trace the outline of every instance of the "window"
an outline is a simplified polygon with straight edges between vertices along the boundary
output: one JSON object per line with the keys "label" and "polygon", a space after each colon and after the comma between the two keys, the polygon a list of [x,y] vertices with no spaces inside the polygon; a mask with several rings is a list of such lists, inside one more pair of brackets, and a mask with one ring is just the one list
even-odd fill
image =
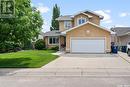
{"label": "window", "polygon": [[50,37],[49,40],[49,44],[58,44],[59,42],[59,38],[57,37]]}
{"label": "window", "polygon": [[77,23],[78,22],[77,24],[79,25],[85,23],[87,21],[86,18],[82,18],[78,19]]}
{"label": "window", "polygon": [[69,29],[73,26],[72,25],[71,21],[64,21],[64,27],[65,29]]}

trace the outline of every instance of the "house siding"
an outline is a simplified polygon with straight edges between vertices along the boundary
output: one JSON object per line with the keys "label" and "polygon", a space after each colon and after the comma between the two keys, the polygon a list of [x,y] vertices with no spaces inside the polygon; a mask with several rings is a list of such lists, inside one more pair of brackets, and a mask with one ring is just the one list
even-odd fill
{"label": "house siding", "polygon": [[118,40],[118,46],[127,46],[127,43],[130,42],[130,35],[127,35],[118,37],[117,36]]}

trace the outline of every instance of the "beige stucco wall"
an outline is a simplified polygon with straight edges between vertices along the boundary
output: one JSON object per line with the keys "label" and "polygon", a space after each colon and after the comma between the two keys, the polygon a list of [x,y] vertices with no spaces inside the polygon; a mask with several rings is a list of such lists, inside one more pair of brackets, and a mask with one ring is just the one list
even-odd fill
{"label": "beige stucco wall", "polygon": [[64,27],[64,21],[59,21],[59,27],[60,31],[64,31],[65,30]]}
{"label": "beige stucco wall", "polygon": [[61,45],[65,43],[65,38],[62,36],[60,36],[60,43]]}
{"label": "beige stucco wall", "polygon": [[[59,21],[59,27],[60,31],[65,31],[66,30],[64,26],[64,21]],[[73,21],[69,21],[72,23],[72,28],[74,25]]]}
{"label": "beige stucco wall", "polygon": [[78,14],[80,15],[76,15],[74,18],[74,26],[79,26],[77,24],[77,20],[80,18],[86,18],[88,21],[89,19],[86,15],[82,14]]}
{"label": "beige stucco wall", "polygon": [[59,46],[60,43],[60,45],[65,43],[65,38],[62,36],[60,36],[59,43],[58,45],[50,45],[48,42],[49,38],[48,40],[49,37],[44,37],[45,42],[46,46],[46,48],[51,48],[52,47]]}
{"label": "beige stucco wall", "polygon": [[[76,15],[74,18],[71,22],[72,23],[72,27],[78,26],[77,25],[77,19],[83,17],[81,18],[85,18],[91,22],[95,24],[100,25],[100,18],[97,16],[93,14],[90,13],[86,13],[89,15],[93,17],[89,19],[88,16],[87,16],[83,14]],[[66,30],[64,27],[64,21],[59,21],[59,27],[60,31],[62,31]]]}
{"label": "beige stucco wall", "polygon": [[[70,38],[73,37],[105,37],[106,39],[106,52],[110,52],[111,48],[110,45],[111,47],[111,39],[110,32],[107,31],[99,28],[90,24],[85,24],[87,25],[82,26],[71,31],[67,32],[66,37],[66,51],[69,52],[70,52]],[[91,31],[90,32],[88,35],[87,30]]]}
{"label": "beige stucco wall", "polygon": [[46,47],[47,49],[48,43],[48,37],[44,37],[44,39]]}
{"label": "beige stucco wall", "polygon": [[89,21],[95,24],[100,25],[100,20],[99,16],[93,14],[89,12],[87,12],[87,14],[93,16]]}
{"label": "beige stucco wall", "polygon": [[77,26],[77,19],[82,18],[80,17],[85,18],[89,21],[95,24],[100,25],[100,18],[97,16],[93,14],[89,13],[86,13],[91,16],[93,17],[91,18],[87,18],[89,17],[83,14],[76,15],[74,18],[74,26]]}
{"label": "beige stucco wall", "polygon": [[45,42],[46,46],[46,48],[52,48],[50,47],[60,46],[58,45],[50,45],[48,42],[49,38],[48,40],[49,37],[44,37]]}

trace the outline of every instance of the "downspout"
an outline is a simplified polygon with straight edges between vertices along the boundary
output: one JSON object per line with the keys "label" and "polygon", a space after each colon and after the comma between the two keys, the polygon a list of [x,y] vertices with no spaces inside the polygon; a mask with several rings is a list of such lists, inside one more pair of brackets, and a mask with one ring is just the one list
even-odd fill
{"label": "downspout", "polygon": [[61,50],[60,39],[60,35],[59,38],[59,52]]}

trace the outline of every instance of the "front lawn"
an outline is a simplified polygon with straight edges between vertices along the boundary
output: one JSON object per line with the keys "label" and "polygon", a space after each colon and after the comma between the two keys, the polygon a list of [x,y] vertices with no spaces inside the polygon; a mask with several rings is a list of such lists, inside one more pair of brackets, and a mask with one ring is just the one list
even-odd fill
{"label": "front lawn", "polygon": [[10,53],[0,54],[0,68],[38,68],[43,66],[56,59],[58,56],[50,54],[54,51],[47,50],[43,51],[34,50],[30,50],[28,51],[22,51],[14,53]]}

